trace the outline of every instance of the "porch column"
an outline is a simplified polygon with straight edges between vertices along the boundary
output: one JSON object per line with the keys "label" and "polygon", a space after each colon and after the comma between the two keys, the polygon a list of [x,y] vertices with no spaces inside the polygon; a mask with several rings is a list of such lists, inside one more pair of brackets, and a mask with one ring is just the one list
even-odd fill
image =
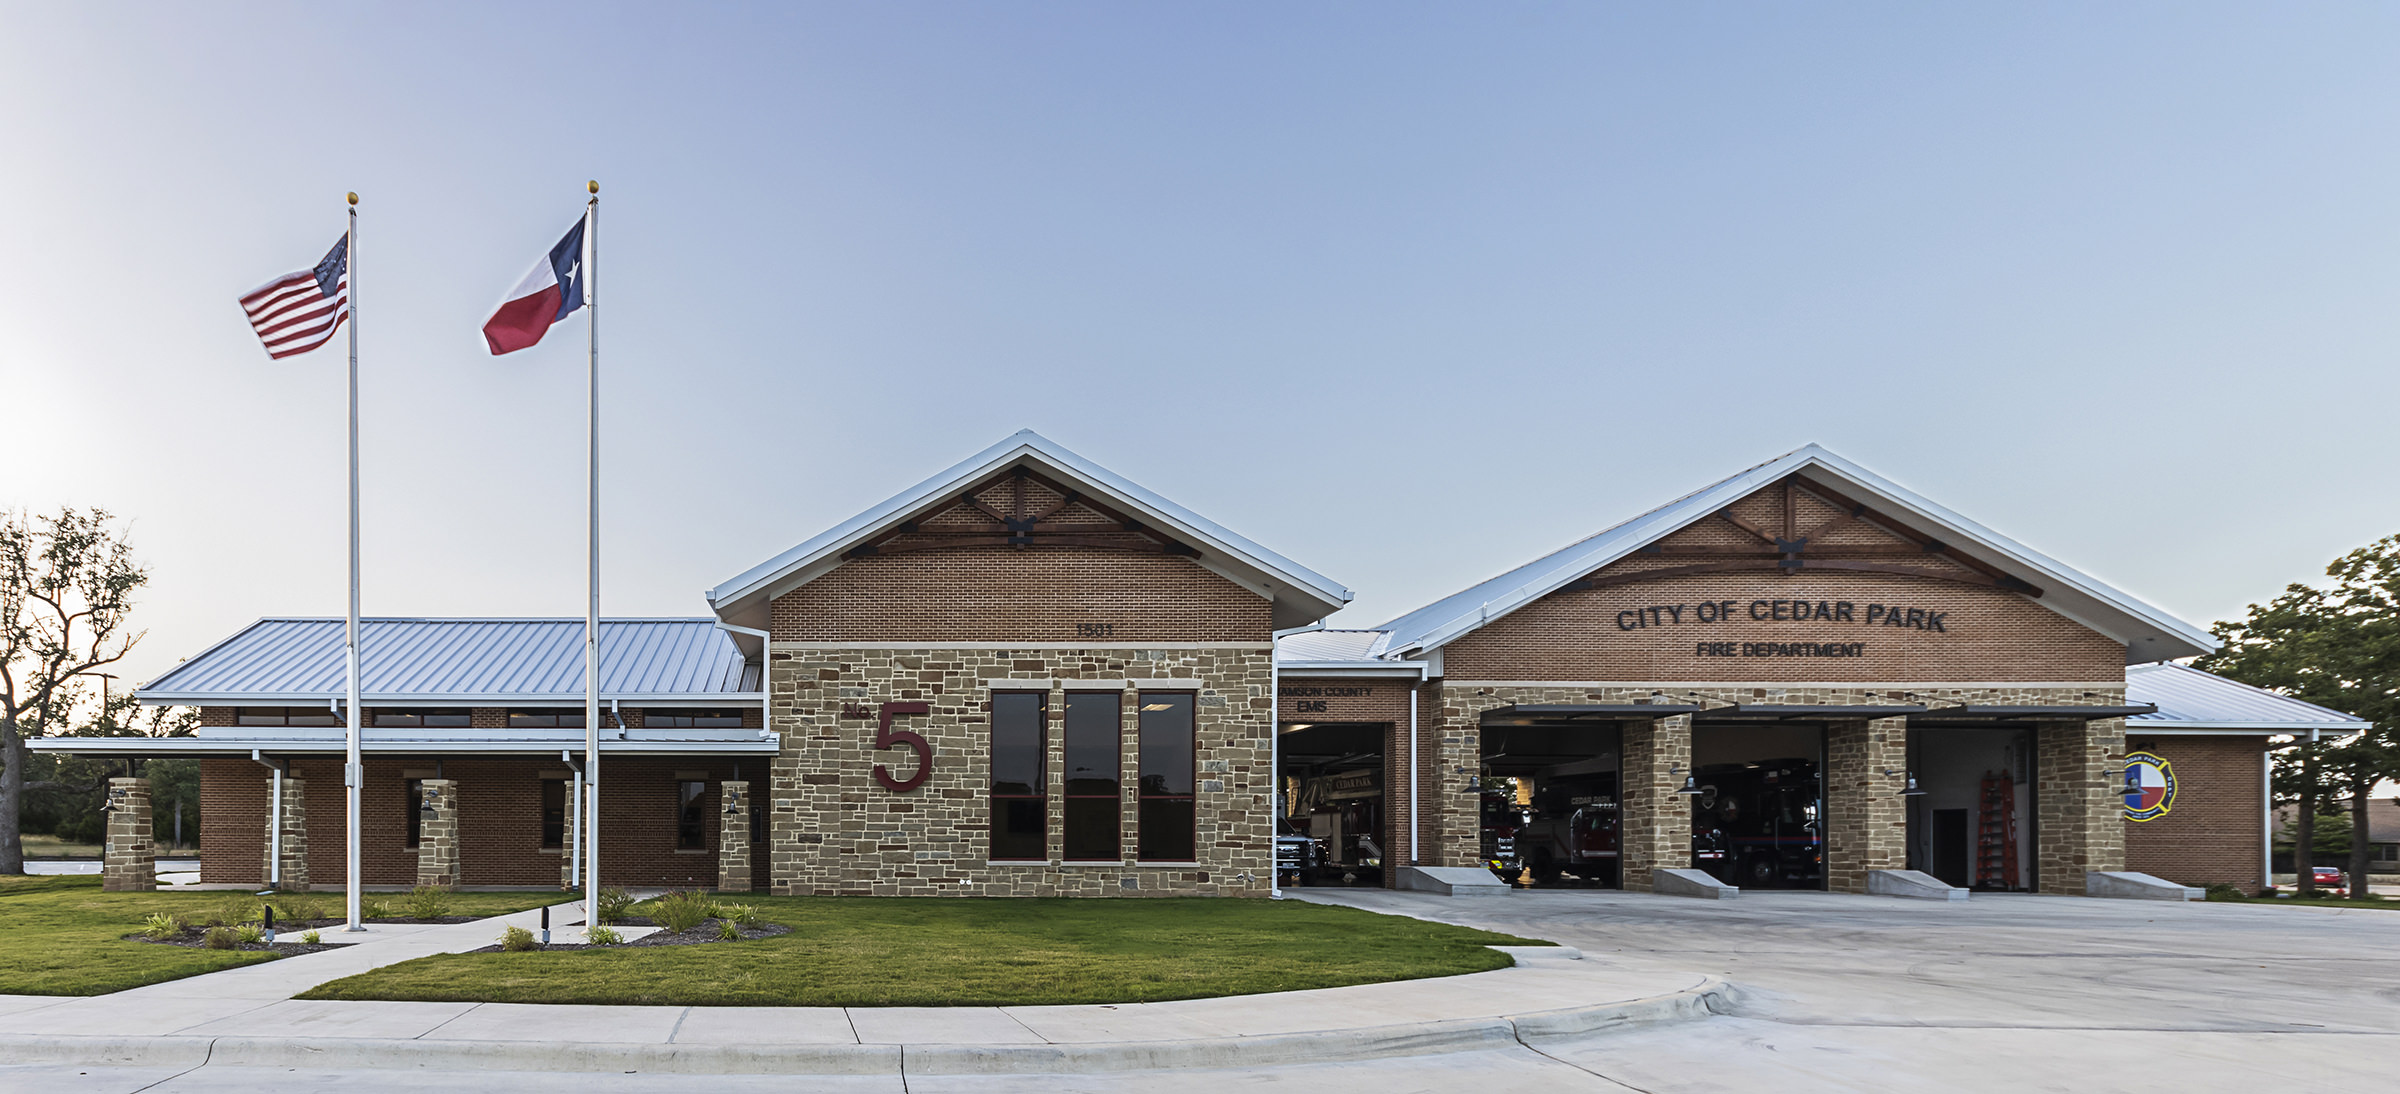
{"label": "porch column", "polygon": [[1623,722],[1620,807],[1621,883],[1625,890],[1646,891],[1652,889],[1654,870],[1690,866],[1691,828],[1690,804],[1677,792],[1691,766],[1691,717],[1687,715]]}
{"label": "porch column", "polygon": [[276,876],[274,861],[279,852],[282,862],[280,887],[283,891],[300,892],[310,890],[306,841],[305,780],[293,775],[285,775],[280,779],[282,800],[280,812],[275,808],[272,799],[276,792],[277,776],[271,774],[267,777],[270,803],[265,823],[266,838],[262,844],[262,885],[271,883]]}
{"label": "porch column", "polygon": [[459,884],[456,780],[426,779],[421,781],[421,797],[413,806],[421,810],[416,884],[420,886],[453,887]]}
{"label": "porch column", "polygon": [[750,832],[750,812],[753,807],[747,781],[725,781],[720,784],[720,795],[725,805],[718,813],[717,857],[719,868],[718,890],[728,892],[749,891],[752,887]]}
{"label": "porch column", "polygon": [[2120,791],[2124,746],[2124,724],[2122,718],[2088,722],[2041,722],[2036,729],[2037,837],[2038,888],[2043,893],[2085,895],[2087,872],[2124,870],[2124,828]]}
{"label": "porch column", "polygon": [[119,777],[108,779],[106,831],[102,874],[104,891],[147,891],[156,889],[151,801],[147,779]]}
{"label": "porch column", "polygon": [[1904,869],[1906,862],[1906,717],[1831,722],[1826,731],[1825,825],[1827,889],[1838,892],[1865,893],[1869,871]]}

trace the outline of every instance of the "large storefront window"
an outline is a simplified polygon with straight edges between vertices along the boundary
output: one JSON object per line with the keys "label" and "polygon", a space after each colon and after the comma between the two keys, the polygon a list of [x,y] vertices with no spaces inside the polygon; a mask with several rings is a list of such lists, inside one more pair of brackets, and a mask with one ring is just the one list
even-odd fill
{"label": "large storefront window", "polygon": [[1122,806],[1120,793],[1121,725],[1121,694],[1116,692],[1068,692],[1064,720],[1065,797],[1064,810],[1064,858],[1073,861],[1115,861],[1119,859]]}
{"label": "large storefront window", "polygon": [[1140,859],[1153,862],[1189,862],[1196,859],[1195,777],[1196,759],[1196,696],[1188,692],[1143,692],[1140,697],[1139,736],[1140,794],[1138,814]]}
{"label": "large storefront window", "polygon": [[1046,692],[1004,691],[992,695],[990,796],[992,811],[990,859],[1011,861],[1041,861],[1046,859]]}

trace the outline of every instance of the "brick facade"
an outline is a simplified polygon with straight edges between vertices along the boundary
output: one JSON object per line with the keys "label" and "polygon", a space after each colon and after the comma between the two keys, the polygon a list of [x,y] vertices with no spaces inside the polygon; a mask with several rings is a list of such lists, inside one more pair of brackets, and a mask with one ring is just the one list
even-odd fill
{"label": "brick facade", "polygon": [[[1685,575],[1561,590],[1491,622],[1443,648],[1445,675],[1453,679],[1522,682],[1555,681],[1951,682],[2123,682],[2124,646],[2016,593],[1960,581],[1981,580],[1974,571],[1941,555],[1897,556],[1893,562],[1958,580],[1836,570]],[[1756,549],[1760,544],[1741,528],[1711,518],[1663,538],[1658,553],[1638,553],[1589,575],[1605,583],[1691,564],[1673,551]],[[1903,549],[1906,541],[1861,522],[1813,539],[1810,550]],[[1860,646],[1855,655],[1836,657],[1746,656],[1743,643],[1811,643]],[[1782,526],[1781,491],[1770,486],[1728,509],[1762,528]],[[1813,528],[1839,515],[1806,494],[1795,495],[1798,528]],[[1807,619],[1795,619],[1794,603],[1805,605]]]}
{"label": "brick facade", "polygon": [[[720,784],[762,772],[770,756],[751,758],[605,757],[601,768],[602,882],[614,886],[712,887],[719,880],[714,823],[706,849],[681,851],[675,844],[679,773],[701,773],[709,785],[702,806],[721,811]],[[566,774],[556,756],[443,758],[438,772],[453,785],[460,832],[456,884],[463,886],[565,887],[565,848],[542,846],[542,784],[545,775]],[[202,763],[201,860],[204,883],[264,884],[267,770],[249,759],[205,759]],[[366,885],[406,888],[419,881],[419,850],[407,845],[408,779],[435,777],[433,758],[388,758],[369,754],[362,800],[362,871]],[[346,804],[340,756],[293,759],[313,839],[306,842],[308,876],[316,889],[346,886]]]}
{"label": "brick facade", "polygon": [[2128,732],[2127,748],[2155,753],[2171,765],[2177,785],[2173,806],[2167,814],[2147,822],[2124,821],[2125,867],[2187,885],[2231,884],[2253,892],[2263,884],[2266,808],[2262,779],[2267,737],[2144,735],[2137,729]]}

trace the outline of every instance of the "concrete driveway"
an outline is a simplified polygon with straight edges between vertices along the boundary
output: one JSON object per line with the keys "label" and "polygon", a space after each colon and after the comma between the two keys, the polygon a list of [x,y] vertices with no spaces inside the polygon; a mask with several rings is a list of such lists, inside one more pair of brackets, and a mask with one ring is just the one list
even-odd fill
{"label": "concrete driveway", "polygon": [[1552,939],[1631,968],[1672,968],[1720,975],[1745,989],[1733,1017],[1542,1048],[1554,1058],[1646,1091],[1823,1090],[2271,1090],[2305,1077],[2372,1090],[2390,1082],[2400,1043],[2400,912],[1978,894],[1966,903],[1942,903],[1837,894],[1746,892],[1729,903],[1609,892],[1518,892],[1496,900],[1458,900],[1395,892],[1302,890],[1302,897]]}

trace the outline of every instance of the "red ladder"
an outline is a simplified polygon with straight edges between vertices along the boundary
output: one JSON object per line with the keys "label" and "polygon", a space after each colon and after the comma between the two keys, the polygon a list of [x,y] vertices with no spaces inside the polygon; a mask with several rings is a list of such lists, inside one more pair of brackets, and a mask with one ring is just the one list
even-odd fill
{"label": "red ladder", "polygon": [[2019,889],[2019,845],[2015,807],[2014,779],[2004,774],[1986,775],[1981,782],[1981,806],[1979,812],[1975,888],[2013,890]]}

